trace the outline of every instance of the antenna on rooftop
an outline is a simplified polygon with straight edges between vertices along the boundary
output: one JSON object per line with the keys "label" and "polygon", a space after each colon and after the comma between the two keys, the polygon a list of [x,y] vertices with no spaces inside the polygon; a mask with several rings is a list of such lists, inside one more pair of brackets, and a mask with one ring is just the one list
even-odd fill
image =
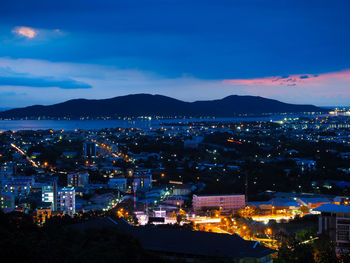
{"label": "antenna on rooftop", "polygon": [[134,200],[134,211],[136,211],[136,196],[137,186],[137,182],[135,181],[133,181],[132,186],[133,186]]}

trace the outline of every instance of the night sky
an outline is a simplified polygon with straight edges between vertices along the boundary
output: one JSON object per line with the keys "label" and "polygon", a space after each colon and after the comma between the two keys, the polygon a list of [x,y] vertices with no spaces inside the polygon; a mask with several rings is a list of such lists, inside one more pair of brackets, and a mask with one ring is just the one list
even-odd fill
{"label": "night sky", "polygon": [[57,1],[1,0],[0,5],[0,107],[15,107],[36,104],[51,104],[75,98],[108,98],[121,95],[140,93],[162,94],[187,101],[221,98],[232,94],[261,96],[280,100],[285,102],[313,104],[322,106],[341,105],[350,105],[350,1],[275,0],[207,1],[177,0],[139,1],[129,0],[121,1],[61,0]]}

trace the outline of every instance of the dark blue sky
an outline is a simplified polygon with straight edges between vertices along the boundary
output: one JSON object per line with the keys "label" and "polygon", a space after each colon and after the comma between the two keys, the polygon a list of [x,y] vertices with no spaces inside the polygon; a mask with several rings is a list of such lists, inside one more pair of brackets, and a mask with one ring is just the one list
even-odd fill
{"label": "dark blue sky", "polygon": [[[271,1],[267,0],[217,1],[166,0],[152,1],[71,1],[40,1],[0,1],[0,106],[18,106],[36,103],[47,104],[77,97],[102,98],[133,93],[158,93],[186,100],[209,99],[219,98],[231,94],[245,94],[265,96],[296,103],[312,103],[320,105],[335,104],[348,104],[349,98],[350,70],[350,1]],[[289,76],[297,78],[304,74],[321,76],[302,81],[295,81],[293,86],[281,83],[277,86],[271,80]]]}

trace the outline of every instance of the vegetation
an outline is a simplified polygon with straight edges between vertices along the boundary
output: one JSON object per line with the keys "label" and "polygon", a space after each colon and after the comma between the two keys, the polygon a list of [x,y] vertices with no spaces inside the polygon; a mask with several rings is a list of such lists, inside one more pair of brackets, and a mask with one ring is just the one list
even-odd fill
{"label": "vegetation", "polygon": [[65,227],[73,221],[58,217],[41,228],[32,223],[32,218],[27,215],[20,213],[3,214],[0,210],[0,253],[2,258],[14,262],[61,262],[75,262],[79,263],[102,262],[125,262],[129,263],[138,262],[162,262],[164,261],[154,255],[147,252],[143,249],[138,241],[115,228],[89,229],[81,232]]}

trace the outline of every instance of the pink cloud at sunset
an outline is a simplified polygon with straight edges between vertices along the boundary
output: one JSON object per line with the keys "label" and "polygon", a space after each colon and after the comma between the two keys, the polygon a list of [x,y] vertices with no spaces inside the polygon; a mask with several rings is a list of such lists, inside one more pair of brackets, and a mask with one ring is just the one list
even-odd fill
{"label": "pink cloud at sunset", "polygon": [[345,81],[350,83],[350,70],[348,69],[339,72],[335,72],[320,74],[319,75],[313,74],[300,74],[285,76],[276,76],[260,78],[246,79],[226,79],[222,82],[235,85],[260,86],[294,86],[298,85],[319,86],[323,86],[324,82],[335,81]]}
{"label": "pink cloud at sunset", "polygon": [[36,37],[38,33],[35,29],[28,27],[21,26],[19,27],[14,28],[13,33],[17,34],[18,35],[23,36],[27,38],[29,38],[31,39]]}
{"label": "pink cloud at sunset", "polygon": [[240,88],[247,94],[278,99],[288,102],[293,102],[297,101],[305,103],[314,103],[320,105],[326,105],[328,100],[328,105],[339,103],[346,105],[350,99],[350,69],[346,69],[338,72],[334,72],[319,74],[298,74],[286,76],[274,76],[261,78],[247,79],[226,79],[221,82],[230,86]]}

